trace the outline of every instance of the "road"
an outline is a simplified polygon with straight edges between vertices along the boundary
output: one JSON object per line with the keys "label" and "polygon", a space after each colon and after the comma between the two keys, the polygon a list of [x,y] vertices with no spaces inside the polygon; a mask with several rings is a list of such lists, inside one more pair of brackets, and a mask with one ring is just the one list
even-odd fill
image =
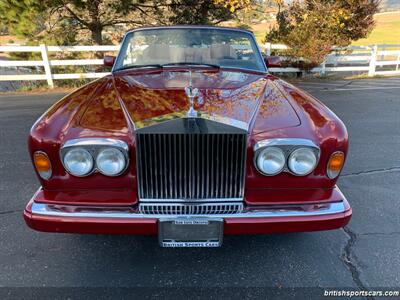
{"label": "road", "polygon": [[[349,287],[363,289],[378,287],[399,287],[400,277],[400,183],[400,77],[349,81],[311,81],[297,84],[320,99],[335,112],[346,123],[350,137],[350,152],[339,185],[353,207],[353,217],[346,229],[323,232],[253,236],[225,236],[223,248],[214,249],[164,249],[158,247],[156,237],[110,235],[78,235],[39,233],[31,230],[25,226],[21,213],[26,203],[39,186],[28,157],[26,139],[31,125],[49,106],[63,95],[58,94],[2,95],[0,101],[0,287],[164,287],[184,288],[197,287]],[[235,290],[227,289],[227,295],[237,295]]]}

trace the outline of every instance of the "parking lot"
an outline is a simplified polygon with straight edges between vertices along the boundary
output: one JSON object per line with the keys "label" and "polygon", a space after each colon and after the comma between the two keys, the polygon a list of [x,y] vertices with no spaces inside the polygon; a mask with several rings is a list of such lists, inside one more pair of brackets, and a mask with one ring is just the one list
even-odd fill
{"label": "parking lot", "polygon": [[324,232],[254,236],[225,236],[223,248],[213,249],[171,249],[159,248],[155,237],[111,235],[76,235],[43,233],[35,232],[26,227],[21,214],[26,203],[39,186],[28,157],[27,146],[27,135],[32,124],[48,107],[63,95],[59,94],[0,95],[0,286],[7,287],[23,286],[28,287],[246,287],[350,287],[364,289],[400,286],[400,118],[400,78],[378,78],[347,81],[306,81],[297,84],[321,100],[341,118],[348,128],[350,139],[350,151],[339,185],[353,207],[353,217],[346,229]]}

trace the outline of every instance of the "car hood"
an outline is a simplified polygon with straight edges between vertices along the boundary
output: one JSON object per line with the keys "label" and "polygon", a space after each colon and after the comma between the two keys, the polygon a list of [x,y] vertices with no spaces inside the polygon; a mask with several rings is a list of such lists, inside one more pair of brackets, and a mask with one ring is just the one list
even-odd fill
{"label": "car hood", "polygon": [[287,99],[282,96],[271,96],[271,87],[269,83],[270,79],[266,75],[233,71],[215,71],[193,70],[191,75],[188,70],[160,71],[158,70],[145,72],[124,72],[114,75],[114,86],[120,97],[135,127],[140,128],[148,126],[171,119],[185,117],[190,107],[189,99],[185,92],[185,88],[191,85],[200,91],[194,101],[194,107],[200,117],[205,116],[249,130],[252,128],[257,133],[267,129],[271,130],[285,127],[298,126],[299,119]]}

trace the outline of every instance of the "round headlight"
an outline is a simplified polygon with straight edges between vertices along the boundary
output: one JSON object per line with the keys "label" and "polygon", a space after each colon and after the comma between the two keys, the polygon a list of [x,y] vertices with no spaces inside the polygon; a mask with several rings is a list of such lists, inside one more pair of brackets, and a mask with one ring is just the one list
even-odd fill
{"label": "round headlight", "polygon": [[266,147],[265,149],[261,150],[258,156],[256,161],[259,171],[266,175],[273,175],[277,174],[282,171],[285,165],[285,156],[283,152],[280,148],[276,147]]}
{"label": "round headlight", "polygon": [[93,158],[91,154],[86,150],[82,148],[75,148],[68,151],[65,155],[63,161],[65,167],[69,173],[75,176],[84,176],[88,174],[92,171],[93,167]]}
{"label": "round headlight", "polygon": [[97,156],[96,162],[98,170],[103,174],[109,176],[114,176],[118,175],[125,169],[126,163],[125,157],[122,152],[117,149],[113,148],[106,148],[100,152]]}
{"label": "round headlight", "polygon": [[316,166],[317,162],[317,158],[313,150],[309,148],[299,148],[294,151],[291,154],[288,161],[288,165],[290,170],[297,175],[299,175],[303,176],[308,174],[312,172]]}

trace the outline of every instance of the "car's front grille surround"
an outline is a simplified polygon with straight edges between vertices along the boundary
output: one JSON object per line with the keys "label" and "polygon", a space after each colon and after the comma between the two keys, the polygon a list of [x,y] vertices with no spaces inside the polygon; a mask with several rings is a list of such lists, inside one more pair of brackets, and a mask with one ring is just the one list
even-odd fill
{"label": "car's front grille surround", "polygon": [[224,199],[228,201],[233,200],[242,200],[244,193],[244,180],[245,172],[247,135],[239,133],[205,133],[178,134],[172,133],[136,133],[137,153],[138,183],[139,200],[143,201],[166,200],[186,201],[190,200],[215,201]]}
{"label": "car's front grille surround", "polygon": [[178,203],[139,203],[139,211],[141,214],[152,215],[191,215],[189,216],[198,215],[225,215],[241,213],[243,210],[243,202],[233,202],[229,203],[223,202],[217,203],[184,203],[186,204]]}

